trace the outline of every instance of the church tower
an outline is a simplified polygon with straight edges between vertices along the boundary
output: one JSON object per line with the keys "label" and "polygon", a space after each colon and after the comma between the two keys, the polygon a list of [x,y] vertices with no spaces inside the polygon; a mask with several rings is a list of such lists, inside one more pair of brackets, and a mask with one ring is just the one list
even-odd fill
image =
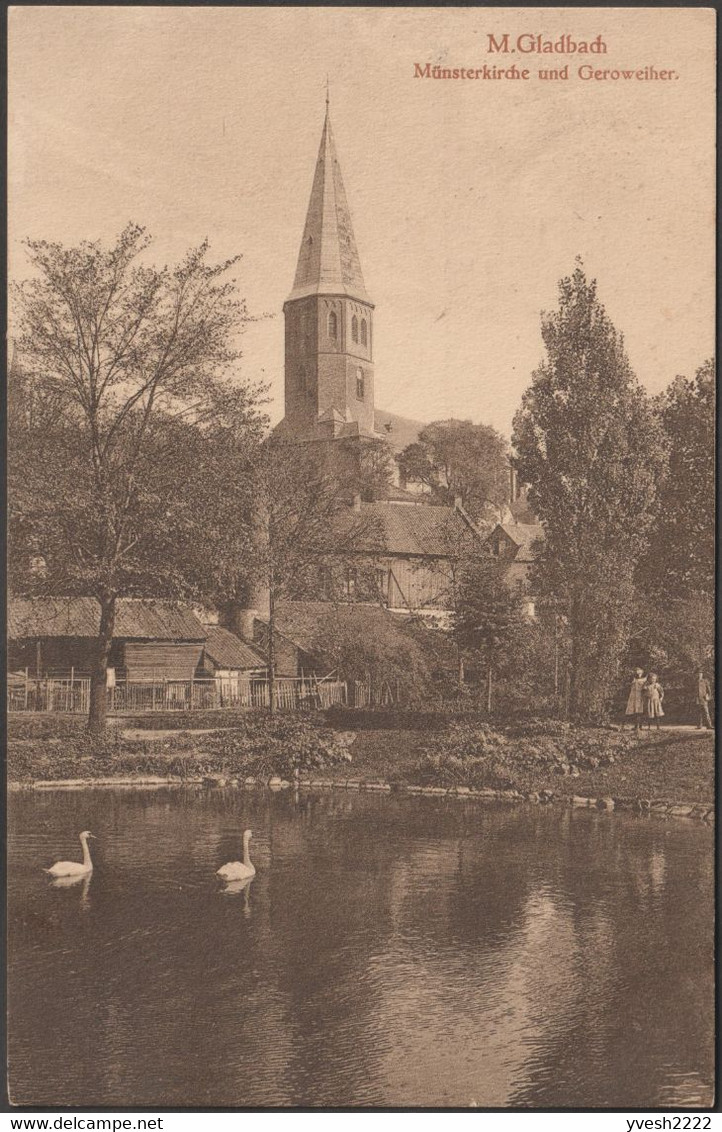
{"label": "church tower", "polygon": [[361,436],[374,437],[373,308],[365,287],[344,186],[332,132],[327,95],[325,119],[293,287],[284,307],[285,325],[285,406],[284,435],[300,440]]}

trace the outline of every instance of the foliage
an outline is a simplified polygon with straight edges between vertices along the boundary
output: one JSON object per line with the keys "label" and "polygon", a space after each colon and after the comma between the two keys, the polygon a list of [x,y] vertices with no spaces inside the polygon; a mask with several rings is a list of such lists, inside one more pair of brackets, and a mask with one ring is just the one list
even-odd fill
{"label": "foliage", "polygon": [[407,698],[423,700],[430,686],[435,657],[444,642],[436,632],[399,619],[380,608],[373,610],[374,615],[371,621],[367,607],[347,603],[342,605],[329,605],[327,615],[319,625],[314,643],[314,651],[323,656],[326,664],[337,671],[341,679],[349,681],[370,681],[376,689],[385,683],[395,690],[397,683],[401,685]]}
{"label": "foliage", "polygon": [[101,620],[91,691],[91,723],[98,728],[105,722],[105,676],[118,596],[149,595],[178,597],[196,593],[208,582],[206,564],[212,559],[220,572],[243,557],[247,544],[248,477],[242,475],[264,424],[258,412],[259,390],[228,377],[239,356],[232,340],[249,317],[228,275],[235,261],[209,264],[207,243],[190,251],[176,268],[155,268],[144,262],[150,241],[142,228],[129,224],[112,247],[86,241],[73,248],[43,241],[26,241],[33,277],[13,287],[20,365],[14,373],[9,408],[10,580],[17,590],[93,596],[100,602]]}
{"label": "foliage", "polygon": [[651,541],[649,551],[640,567],[640,582],[648,593],[659,600],[686,598],[691,592],[713,593],[715,572],[715,368],[713,359],[708,359],[697,371],[693,380],[678,376],[657,400],[657,409],[670,443],[669,467],[661,487],[659,516]]}
{"label": "foliage", "polygon": [[572,728],[560,721],[530,721],[503,734],[486,725],[458,723],[441,732],[433,734],[413,772],[414,779],[422,783],[446,786],[467,785],[473,788],[509,789],[518,787],[531,772],[567,776],[610,766],[636,749],[636,742],[630,735],[604,729]]}
{"label": "foliage", "polygon": [[11,781],[25,781],[30,779],[95,778],[142,774],[187,778],[207,775],[268,777],[275,774],[290,779],[295,770],[305,772],[350,762],[350,753],[336,739],[333,732],[304,717],[285,715],[273,717],[248,713],[241,726],[231,731],[219,731],[198,736],[183,731],[168,739],[140,743],[127,740],[112,731],[99,735],[85,731],[55,744],[43,738],[24,742],[10,741],[8,749],[8,773]]}
{"label": "foliage", "polygon": [[61,738],[81,735],[85,729],[85,722],[83,718],[72,715],[62,715],[54,713],[43,714],[12,712],[7,714],[7,734],[9,741],[51,738]]}
{"label": "foliage", "polygon": [[511,657],[526,629],[520,592],[506,583],[498,561],[488,553],[466,561],[459,583],[453,627],[455,637],[460,648],[479,656],[487,675],[487,710],[492,711],[492,673]]}
{"label": "foliage", "polygon": [[460,497],[464,507],[474,519],[499,518],[500,509],[509,498],[507,451],[507,444],[504,438],[490,426],[452,419],[432,422],[419,433],[418,441],[406,447],[398,459],[401,470],[407,479],[425,484],[439,501],[452,505],[456,497]]}
{"label": "foliage", "polygon": [[604,714],[630,632],[630,620],[635,598],[633,578],[637,562],[645,551],[658,509],[658,487],[666,460],[666,440],[649,400],[632,373],[622,340],[598,299],[595,281],[588,282],[579,263],[571,277],[561,280],[559,311],[542,316],[542,335],[548,356],[535,373],[514,421],[515,463],[521,480],[529,484],[529,502],[545,528],[545,543],[539,555],[535,584],[539,593],[552,595],[568,627],[571,655],[570,709],[575,716],[593,718]]}

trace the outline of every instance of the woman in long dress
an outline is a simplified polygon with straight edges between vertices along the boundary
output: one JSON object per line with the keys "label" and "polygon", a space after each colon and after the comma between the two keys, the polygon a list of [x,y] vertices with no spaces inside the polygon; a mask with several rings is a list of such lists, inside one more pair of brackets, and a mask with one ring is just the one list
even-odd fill
{"label": "woman in long dress", "polygon": [[641,668],[637,668],[633,678],[627,703],[625,714],[626,717],[631,717],[630,722],[634,722],[635,731],[640,729],[645,710],[645,703],[643,689],[645,685],[645,674]]}
{"label": "woman in long dress", "polygon": [[647,681],[643,688],[645,704],[645,713],[647,717],[648,727],[651,731],[652,722],[654,721],[658,730],[660,726],[660,717],[664,717],[664,711],[662,705],[664,694],[663,689],[659,683],[656,674],[650,673]]}

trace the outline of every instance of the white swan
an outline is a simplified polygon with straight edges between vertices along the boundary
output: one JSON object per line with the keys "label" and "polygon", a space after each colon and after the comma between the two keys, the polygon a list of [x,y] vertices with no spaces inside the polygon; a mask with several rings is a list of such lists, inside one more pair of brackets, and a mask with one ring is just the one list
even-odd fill
{"label": "white swan", "polygon": [[224,865],[218,870],[216,875],[226,881],[235,881],[244,880],[255,876],[256,870],[250,860],[249,851],[249,843],[252,836],[251,830],[247,829],[243,835],[243,861],[236,861],[230,862]]}
{"label": "white swan", "polygon": [[89,831],[82,831],[79,836],[83,851],[83,862],[61,861],[44,871],[54,878],[67,877],[79,878],[92,872],[93,866],[88,846],[88,839],[95,836]]}

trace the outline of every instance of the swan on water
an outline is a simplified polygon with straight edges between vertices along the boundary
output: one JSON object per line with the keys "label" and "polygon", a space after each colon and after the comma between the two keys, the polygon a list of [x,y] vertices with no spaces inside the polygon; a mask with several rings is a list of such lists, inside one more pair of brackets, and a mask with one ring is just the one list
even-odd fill
{"label": "swan on water", "polygon": [[249,843],[252,836],[251,830],[247,829],[243,835],[243,861],[236,861],[230,862],[224,865],[218,870],[216,875],[226,881],[233,881],[244,880],[253,877],[256,872],[255,868],[251,862],[249,854]]}
{"label": "swan on water", "polygon": [[79,878],[92,872],[93,866],[88,846],[88,839],[95,836],[89,831],[82,831],[79,836],[83,852],[83,862],[61,861],[44,871],[54,878],[65,877]]}

